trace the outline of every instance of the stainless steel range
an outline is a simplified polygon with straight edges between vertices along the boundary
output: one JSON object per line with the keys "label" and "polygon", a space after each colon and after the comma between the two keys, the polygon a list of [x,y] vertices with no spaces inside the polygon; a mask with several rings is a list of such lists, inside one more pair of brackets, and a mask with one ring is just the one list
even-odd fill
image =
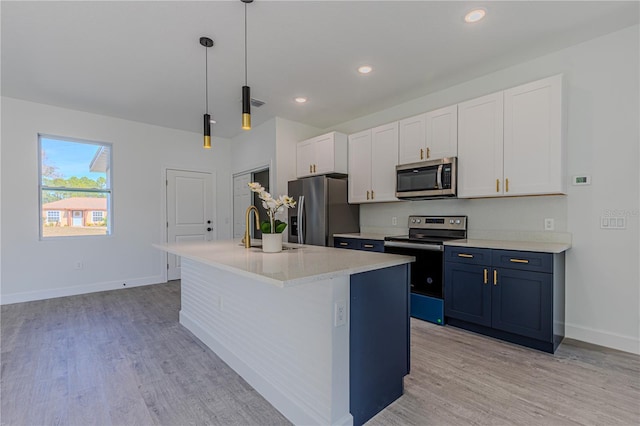
{"label": "stainless steel range", "polygon": [[411,316],[439,324],[444,325],[443,278],[443,263],[444,241],[455,239],[465,239],[467,235],[467,216],[410,216],[408,220],[409,234],[401,236],[385,237],[385,253],[400,254],[413,256],[417,259],[411,266]]}

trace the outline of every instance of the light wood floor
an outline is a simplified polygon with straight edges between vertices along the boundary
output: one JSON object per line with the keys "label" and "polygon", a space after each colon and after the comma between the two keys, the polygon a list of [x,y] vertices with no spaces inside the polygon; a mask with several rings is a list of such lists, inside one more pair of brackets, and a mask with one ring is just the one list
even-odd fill
{"label": "light wood floor", "polygon": [[[178,323],[179,282],[159,285],[3,306],[1,310],[1,341],[0,424],[5,425],[278,425],[290,423],[244,381]],[[640,425],[640,357],[634,355],[575,342],[564,342],[554,356],[480,336],[458,329],[412,320],[412,372],[405,380],[405,395],[371,420],[367,425]]]}

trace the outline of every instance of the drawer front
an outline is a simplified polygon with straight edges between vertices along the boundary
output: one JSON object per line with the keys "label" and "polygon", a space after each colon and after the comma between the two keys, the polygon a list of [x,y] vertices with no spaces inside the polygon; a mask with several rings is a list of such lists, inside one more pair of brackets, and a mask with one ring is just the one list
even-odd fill
{"label": "drawer front", "polygon": [[376,240],[360,240],[359,248],[362,250],[369,251],[380,252],[384,252],[384,241]]}
{"label": "drawer front", "polygon": [[479,265],[491,265],[491,249],[468,248],[462,247],[445,246],[445,262],[450,262]]}
{"label": "drawer front", "polygon": [[360,249],[360,240],[351,238],[335,237],[334,238],[334,247],[338,248],[353,249]]}
{"label": "drawer front", "polygon": [[502,250],[492,250],[492,265],[496,268],[504,268],[539,272],[552,273],[553,265],[553,255],[548,253]]}

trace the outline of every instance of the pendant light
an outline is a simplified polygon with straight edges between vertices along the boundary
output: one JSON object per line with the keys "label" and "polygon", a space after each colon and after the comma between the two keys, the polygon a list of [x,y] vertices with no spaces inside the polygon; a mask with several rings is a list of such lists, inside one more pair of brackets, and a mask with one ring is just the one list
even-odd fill
{"label": "pendant light", "polygon": [[208,95],[208,49],[214,45],[213,39],[206,37],[201,37],[199,40],[200,44],[205,47],[205,102],[204,127],[204,143],[203,147],[206,149],[211,149],[211,125],[212,121],[209,114]]}
{"label": "pendant light", "polygon": [[245,55],[244,60],[245,70],[245,84],[242,88],[242,130],[251,130],[251,103],[250,88],[247,82],[247,4],[253,2],[253,0],[241,0],[244,4],[244,34],[245,38],[244,51]]}

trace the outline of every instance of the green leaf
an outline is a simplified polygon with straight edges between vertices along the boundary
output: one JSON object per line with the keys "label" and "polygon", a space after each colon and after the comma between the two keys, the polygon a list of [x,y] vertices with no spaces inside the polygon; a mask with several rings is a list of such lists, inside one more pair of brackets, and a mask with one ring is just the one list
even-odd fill
{"label": "green leaf", "polygon": [[260,226],[261,232],[264,233],[271,233],[271,226],[269,221],[267,220],[268,221],[263,221]]}
{"label": "green leaf", "polygon": [[282,233],[285,229],[287,225],[286,223],[278,220],[277,219],[275,227],[276,233]]}
{"label": "green leaf", "polygon": [[[285,230],[287,225],[286,223],[276,219],[275,222],[275,233],[281,233]],[[265,219],[260,225],[260,229],[262,233],[272,233],[271,230],[271,226],[269,221]]]}

